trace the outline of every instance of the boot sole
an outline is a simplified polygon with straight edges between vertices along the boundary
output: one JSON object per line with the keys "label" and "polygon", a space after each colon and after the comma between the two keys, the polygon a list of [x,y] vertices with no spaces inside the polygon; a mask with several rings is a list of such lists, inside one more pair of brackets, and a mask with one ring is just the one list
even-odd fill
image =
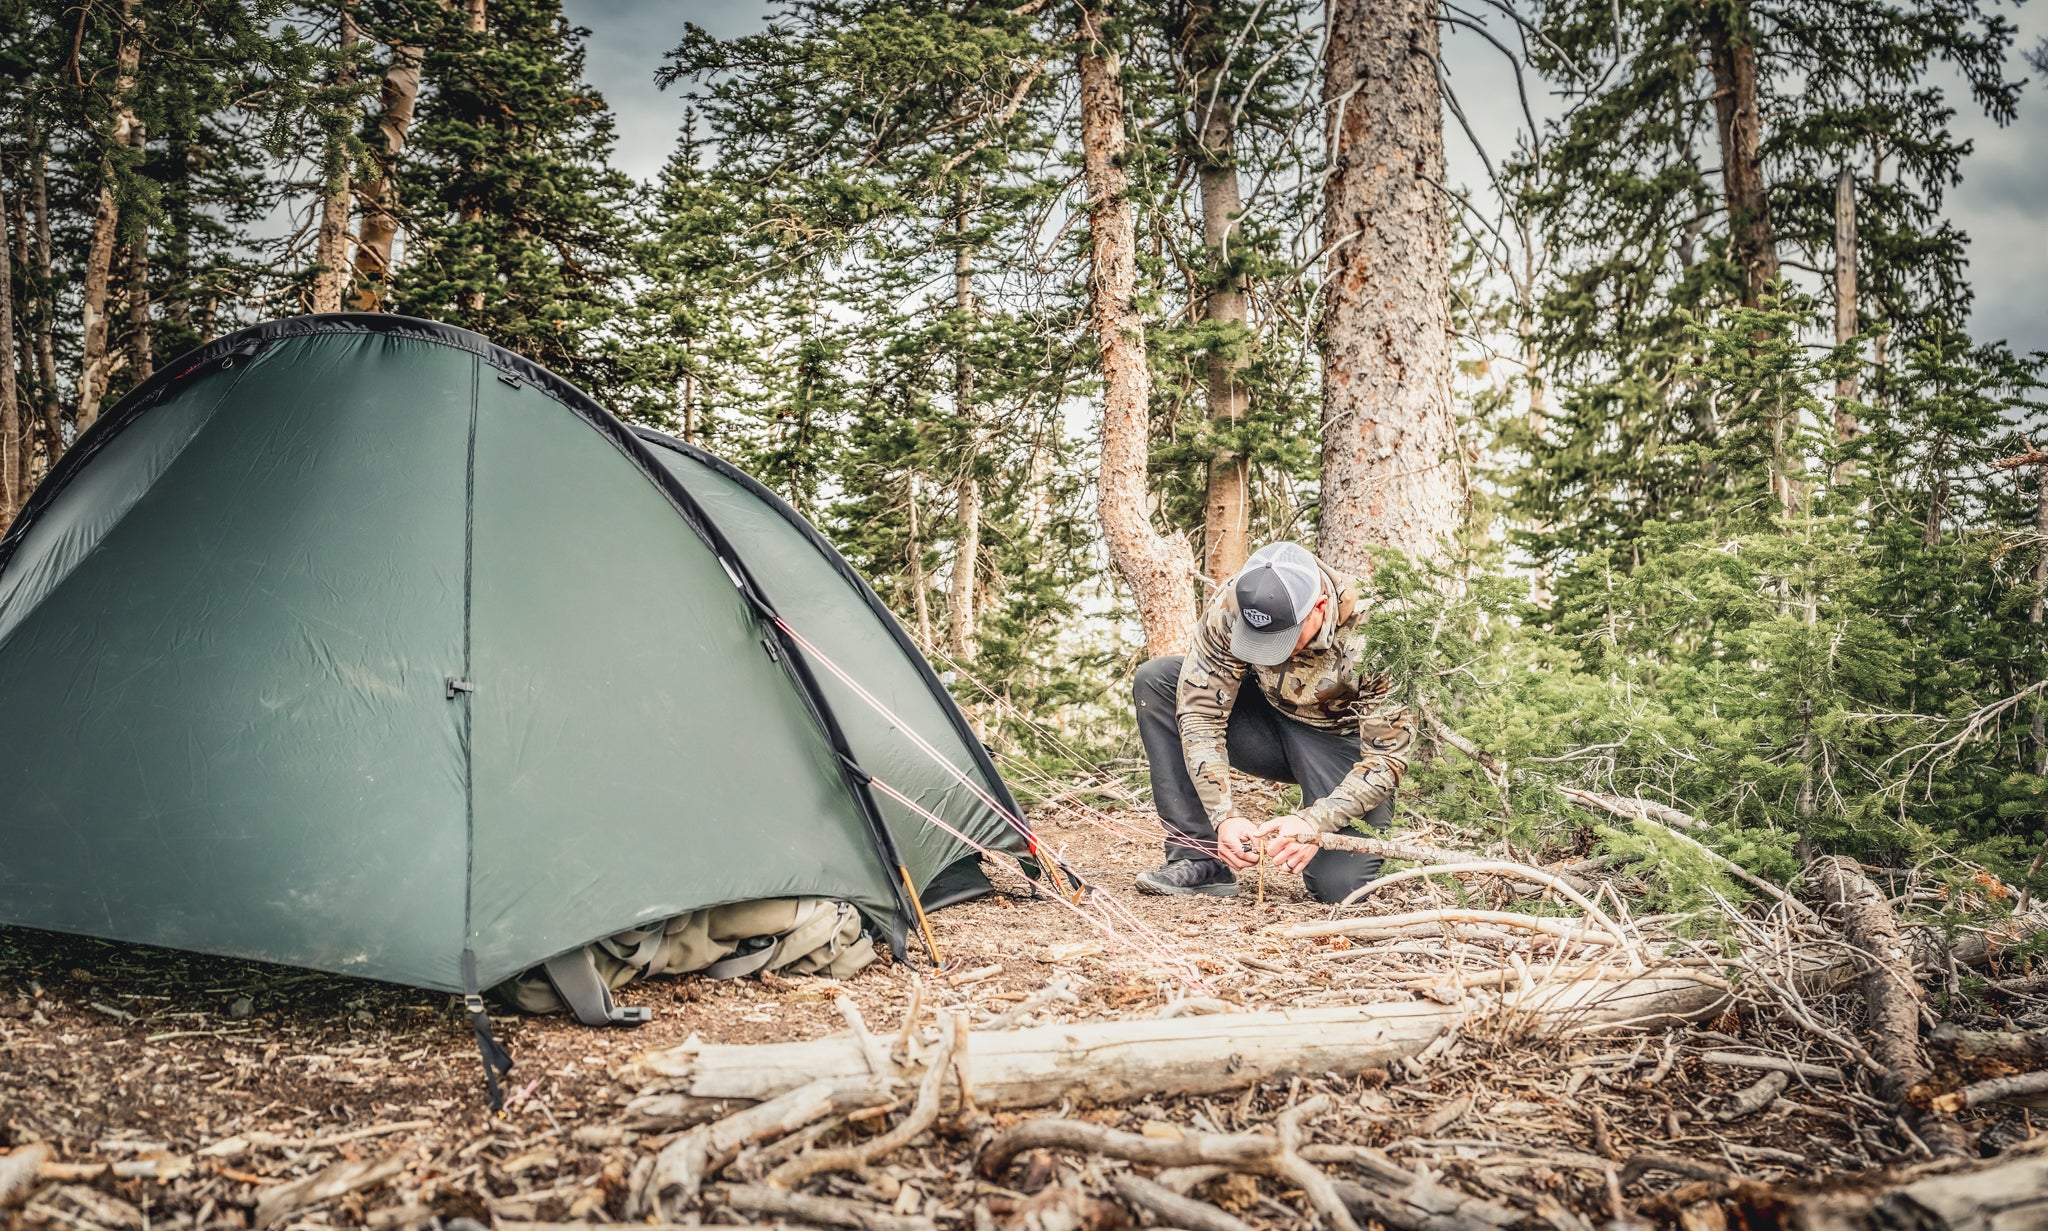
{"label": "boot sole", "polygon": [[1181,887],[1161,885],[1140,878],[1135,882],[1139,893],[1156,896],[1206,896],[1222,898],[1237,897],[1241,888],[1235,880],[1194,887]]}

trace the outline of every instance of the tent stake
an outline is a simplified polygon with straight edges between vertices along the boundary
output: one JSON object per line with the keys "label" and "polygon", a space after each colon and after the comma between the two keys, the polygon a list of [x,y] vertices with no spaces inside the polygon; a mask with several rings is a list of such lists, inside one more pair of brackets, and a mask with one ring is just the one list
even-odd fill
{"label": "tent stake", "polygon": [[899,864],[899,872],[911,902],[935,970],[944,964],[936,943],[925,911],[913,880],[905,865]]}

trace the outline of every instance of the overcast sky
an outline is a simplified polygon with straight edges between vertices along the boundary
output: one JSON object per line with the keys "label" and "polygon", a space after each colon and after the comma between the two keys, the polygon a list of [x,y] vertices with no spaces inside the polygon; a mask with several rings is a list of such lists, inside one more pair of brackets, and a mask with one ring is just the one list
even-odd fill
{"label": "overcast sky", "polygon": [[[2019,121],[2001,130],[1972,109],[1960,90],[1949,88],[1961,133],[1975,142],[1975,153],[1964,165],[1965,183],[1946,200],[1949,217],[1972,238],[1972,278],[1976,292],[1973,332],[1982,340],[2005,339],[2020,351],[2048,350],[2048,91],[2035,81],[2023,93]],[[635,177],[652,178],[670,152],[681,117],[681,99],[654,87],[651,76],[665,53],[681,39],[684,22],[693,22],[724,38],[757,30],[772,6],[764,0],[564,0],[571,20],[590,29],[587,72],[618,115],[620,166]],[[1446,41],[1446,59],[1460,100],[1495,156],[1510,146],[1519,113],[1503,59],[1475,35],[1453,27]],[[2014,72],[2024,72],[2017,53],[2048,33],[2048,1],[2006,10],[2023,31],[2014,52]],[[1483,171],[1454,124],[1447,133],[1453,179],[1483,187]]]}

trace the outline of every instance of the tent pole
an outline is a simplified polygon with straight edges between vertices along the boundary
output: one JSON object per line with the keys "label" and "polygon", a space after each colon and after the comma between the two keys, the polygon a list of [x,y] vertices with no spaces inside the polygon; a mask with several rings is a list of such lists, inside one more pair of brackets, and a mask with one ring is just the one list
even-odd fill
{"label": "tent pole", "polygon": [[906,865],[899,863],[898,870],[912,906],[935,971],[944,965],[918,891]]}

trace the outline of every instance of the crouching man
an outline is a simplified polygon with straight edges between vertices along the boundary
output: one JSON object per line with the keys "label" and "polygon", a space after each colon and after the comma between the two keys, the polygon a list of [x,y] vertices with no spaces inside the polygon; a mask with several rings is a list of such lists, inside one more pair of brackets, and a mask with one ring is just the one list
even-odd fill
{"label": "crouching man", "polygon": [[[1384,831],[1391,820],[1394,791],[1407,766],[1414,725],[1408,708],[1389,700],[1393,682],[1384,674],[1360,679],[1362,605],[1356,581],[1331,570],[1299,544],[1283,542],[1262,547],[1216,596],[1196,628],[1189,654],[1148,660],[1136,673],[1135,692],[1139,730],[1149,765],[1155,806],[1169,833],[1164,867],[1137,876],[1138,889],[1151,894],[1233,896],[1239,892],[1236,871],[1255,866],[1262,842],[1271,866],[1302,875],[1307,889],[1320,902],[1338,902],[1379,873],[1380,857],[1319,848],[1316,835],[1346,829],[1358,820]],[[1304,805],[1295,813],[1257,825],[1235,812],[1228,768],[1300,786]]]}

